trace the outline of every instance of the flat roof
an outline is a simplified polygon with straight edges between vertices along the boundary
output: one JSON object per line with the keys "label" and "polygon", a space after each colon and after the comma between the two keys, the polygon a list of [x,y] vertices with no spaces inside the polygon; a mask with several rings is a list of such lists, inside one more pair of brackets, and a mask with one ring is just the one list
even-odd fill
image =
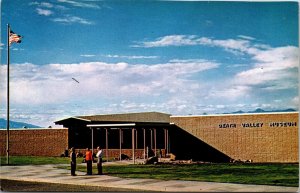
{"label": "flat roof", "polygon": [[97,121],[101,121],[120,122],[154,122],[165,123],[169,122],[170,114],[168,114],[157,112],[139,112],[137,113],[131,113],[111,114],[98,115],[82,116],[78,116],[78,117],[96,122]]}
{"label": "flat roof", "polygon": [[100,124],[101,122],[109,124],[112,123],[112,124],[125,123],[169,123],[170,119],[170,114],[155,112],[140,112],[138,113],[132,113],[112,114],[93,115],[85,116],[75,116],[59,120],[54,122],[56,124],[63,124],[73,119],[83,121],[89,122],[93,122],[96,124]]}
{"label": "flat roof", "polygon": [[67,120],[71,119],[75,119],[83,121],[91,122],[91,120],[86,119],[74,116],[73,116],[71,117],[70,117],[58,120],[53,123],[55,123]]}
{"label": "flat roof", "polygon": [[160,123],[162,126],[170,123],[170,118],[181,117],[206,117],[229,116],[246,116],[259,115],[292,114],[297,114],[300,112],[296,111],[297,112],[272,112],[250,113],[241,113],[219,114],[196,115],[172,115],[164,113],[154,112],[127,113],[117,114],[90,115],[88,116],[75,116],[59,120],[54,122],[56,124],[65,125],[68,121],[75,120],[87,122],[87,124],[92,125],[92,123],[101,125],[101,127],[105,127],[103,124],[107,124],[106,127],[112,127],[114,126],[110,126],[114,124],[119,124],[120,127],[124,127],[128,124],[134,123],[134,126],[147,126],[145,125],[151,126],[151,124],[158,126]]}

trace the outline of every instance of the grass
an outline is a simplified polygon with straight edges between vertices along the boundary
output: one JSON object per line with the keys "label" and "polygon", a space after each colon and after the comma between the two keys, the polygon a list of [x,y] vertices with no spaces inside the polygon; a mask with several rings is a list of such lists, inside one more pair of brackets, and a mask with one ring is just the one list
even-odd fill
{"label": "grass", "polygon": [[[10,157],[9,161],[10,165],[35,165],[52,164],[68,164],[70,159],[67,157],[51,157],[33,156],[10,156],[9,159]],[[3,157],[1,156],[0,162],[1,160],[1,165],[7,165],[7,161],[5,156]]]}
{"label": "grass", "polygon": [[[298,187],[299,183],[298,184],[299,177],[298,170],[299,172],[298,164],[235,164],[225,163],[223,164],[212,164],[178,165],[139,165],[115,166],[117,165],[109,166],[104,166],[103,169],[104,174],[126,178],[147,178],[165,180],[185,180],[204,181],[230,183],[253,184],[268,185],[287,186]],[[86,167],[81,165],[77,166],[77,170],[86,171]],[[96,165],[93,168],[93,173],[97,173]]]}
{"label": "grass", "polygon": [[[53,157],[35,156],[10,156],[9,159],[10,157],[9,161],[10,165],[34,165],[53,164],[69,164],[70,162],[70,158],[68,157]],[[3,165],[7,165],[7,159],[5,156],[1,156],[0,159],[0,164]],[[82,156],[81,158],[77,158],[77,163],[81,163],[82,162],[84,158]],[[110,161],[113,161],[113,158],[110,158]],[[104,162],[107,159],[103,159]]]}
{"label": "grass", "polygon": [[[298,187],[299,173],[299,168],[298,164],[262,164],[250,163],[246,164],[218,163],[213,164],[205,164],[183,165],[168,165],[164,164],[160,165],[119,165],[104,166],[102,171],[106,174],[126,178],[147,178],[165,180],[187,180],[204,181],[219,182],[232,183],[255,184],[289,186]],[[69,164],[69,157],[48,157],[26,156],[10,156],[10,165],[30,165],[53,164]],[[76,170],[86,171],[86,165],[78,165]],[[6,165],[6,157],[1,157],[1,165]],[[93,164],[93,173],[97,173],[96,164]],[[59,168],[70,169],[70,166],[59,166]],[[78,158],[78,164],[84,159]]]}

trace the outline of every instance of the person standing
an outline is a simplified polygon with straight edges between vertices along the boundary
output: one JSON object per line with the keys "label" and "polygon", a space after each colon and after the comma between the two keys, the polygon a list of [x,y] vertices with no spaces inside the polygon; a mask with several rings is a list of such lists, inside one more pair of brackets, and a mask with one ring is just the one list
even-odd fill
{"label": "person standing", "polygon": [[102,175],[103,174],[102,171],[102,155],[103,153],[101,148],[100,147],[100,146],[97,147],[98,153],[97,151],[96,157],[98,158],[97,163],[98,175]]}
{"label": "person standing", "polygon": [[92,157],[92,152],[88,149],[90,148],[86,148],[86,154],[85,158],[87,165],[87,175],[92,175],[92,162],[93,158]]}
{"label": "person standing", "polygon": [[71,164],[71,174],[72,176],[76,176],[75,172],[76,170],[76,155],[74,147],[72,147],[71,150],[70,158]]}

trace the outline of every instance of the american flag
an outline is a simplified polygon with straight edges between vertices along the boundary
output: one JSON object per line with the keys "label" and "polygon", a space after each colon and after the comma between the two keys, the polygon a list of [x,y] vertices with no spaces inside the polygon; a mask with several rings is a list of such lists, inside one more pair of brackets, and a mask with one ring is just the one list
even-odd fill
{"label": "american flag", "polygon": [[11,45],[13,43],[21,43],[21,39],[22,37],[20,35],[16,34],[12,31],[10,29],[9,40],[9,45]]}

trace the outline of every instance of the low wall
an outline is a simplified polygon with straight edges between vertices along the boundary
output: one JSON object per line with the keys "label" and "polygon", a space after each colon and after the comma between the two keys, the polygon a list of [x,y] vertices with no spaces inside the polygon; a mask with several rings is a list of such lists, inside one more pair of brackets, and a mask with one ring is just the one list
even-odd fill
{"label": "low wall", "polygon": [[[14,156],[14,155],[37,156],[60,156],[68,146],[68,129],[15,129],[10,131],[10,155]],[[6,156],[6,147],[7,141],[6,143],[7,130],[0,130],[0,138],[1,156]]]}
{"label": "low wall", "polygon": [[[108,157],[113,158],[119,159],[120,154],[120,150],[118,149],[108,149]],[[144,158],[144,149],[135,149],[135,158]],[[131,159],[132,157],[132,149],[122,149],[121,152],[121,154],[123,154],[127,156]],[[76,154],[78,151],[84,155],[86,150],[84,149],[75,149]],[[163,149],[161,149],[161,156],[164,157],[165,155],[165,150]],[[106,155],[106,149],[103,149],[103,156],[105,159]],[[157,150],[157,156],[160,156],[160,153],[158,149]],[[95,155],[97,152],[97,151],[95,148],[94,151]]]}

